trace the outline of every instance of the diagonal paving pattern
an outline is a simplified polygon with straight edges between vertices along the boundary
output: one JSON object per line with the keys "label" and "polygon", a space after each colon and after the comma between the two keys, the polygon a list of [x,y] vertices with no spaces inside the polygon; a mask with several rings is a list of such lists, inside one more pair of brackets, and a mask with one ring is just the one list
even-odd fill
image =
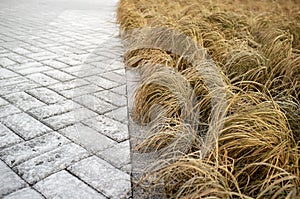
{"label": "diagonal paving pattern", "polygon": [[64,0],[60,1],[52,0],[1,0],[0,5],[0,198],[12,199],[13,198],[126,198],[130,197],[131,184],[130,180],[131,168],[128,128],[127,103],[125,70],[122,60],[122,47],[118,38],[118,28],[115,22],[115,12],[118,0]]}

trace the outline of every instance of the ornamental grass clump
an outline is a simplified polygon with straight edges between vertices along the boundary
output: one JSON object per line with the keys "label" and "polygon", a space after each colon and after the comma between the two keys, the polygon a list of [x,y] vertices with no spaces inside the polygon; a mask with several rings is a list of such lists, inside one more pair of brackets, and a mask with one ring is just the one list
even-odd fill
{"label": "ornamental grass clump", "polygon": [[120,0],[117,16],[120,27],[120,35],[127,50],[123,57],[127,68],[135,68],[139,71],[141,78],[140,84],[136,90],[132,116],[134,121],[140,125],[149,127],[134,149],[139,153],[156,154],[157,160],[147,167],[136,185],[145,188],[149,197],[155,192],[156,196],[172,198],[300,198],[300,42],[300,6],[297,0],[260,1],[224,0],[192,0],[188,2],[183,0],[168,1],[164,0]]}

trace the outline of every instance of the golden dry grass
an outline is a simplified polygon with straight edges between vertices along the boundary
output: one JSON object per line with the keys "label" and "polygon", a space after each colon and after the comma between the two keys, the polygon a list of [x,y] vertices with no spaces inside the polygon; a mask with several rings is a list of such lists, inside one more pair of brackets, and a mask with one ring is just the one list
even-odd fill
{"label": "golden dry grass", "polygon": [[[135,148],[142,153],[153,152],[160,154],[160,161],[150,166],[138,183],[146,185],[150,195],[158,186],[162,186],[168,198],[295,198],[300,197],[300,54],[300,2],[296,0],[263,1],[259,0],[192,0],[188,1],[180,0],[171,1],[165,0],[120,0],[117,18],[120,25],[120,34],[128,50],[123,57],[127,67],[137,67],[141,75],[141,86],[137,89],[133,116],[134,120],[142,125],[151,125],[151,130],[147,133],[146,138]],[[210,59],[215,63],[215,67],[211,64]]]}

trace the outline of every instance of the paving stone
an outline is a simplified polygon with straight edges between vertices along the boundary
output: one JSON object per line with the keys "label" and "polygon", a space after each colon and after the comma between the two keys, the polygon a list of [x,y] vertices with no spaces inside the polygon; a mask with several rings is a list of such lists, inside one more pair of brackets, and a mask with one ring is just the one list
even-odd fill
{"label": "paving stone", "polygon": [[[24,91],[38,87],[39,85],[30,81],[23,81],[22,83],[18,84],[11,84],[6,86],[0,85],[0,95],[4,95],[13,93],[17,92]],[[6,80],[8,81],[11,79]]]}
{"label": "paving stone", "polygon": [[67,137],[74,142],[79,145],[92,152],[92,153],[96,153],[114,145],[116,142],[93,129],[86,126],[80,123],[73,125],[59,131],[61,134]]}
{"label": "paving stone", "polygon": [[120,69],[119,67],[112,67],[111,64],[113,61],[111,58],[109,58],[97,55],[99,56],[97,58],[99,61],[89,63],[95,66],[100,69],[104,69],[108,72],[109,71]]}
{"label": "paving stone", "polygon": [[122,95],[126,96],[127,95],[126,86],[127,85],[124,85],[120,86],[110,89],[111,91],[116,93]]}
{"label": "paving stone", "polygon": [[26,77],[43,86],[46,86],[60,82],[48,76],[41,73],[34,73],[36,74],[32,74],[27,76]]}
{"label": "paving stone", "polygon": [[26,183],[3,162],[0,159],[0,177],[1,175],[0,182],[0,198],[1,198],[5,195],[13,192],[26,186]]}
{"label": "paving stone", "polygon": [[107,198],[105,197],[100,193],[96,191],[69,173],[67,171],[63,170],[50,176],[34,185],[34,187],[42,193],[45,197],[50,198],[61,198],[70,199],[68,198],[77,199],[103,199]]}
{"label": "paving stone", "polygon": [[30,53],[34,52],[38,52],[42,50],[38,47],[32,45],[29,45],[22,47],[28,50],[32,52]]}
{"label": "paving stone", "polygon": [[108,117],[121,122],[127,124],[128,122],[128,116],[127,105],[126,107],[122,107],[111,111],[105,114],[107,117],[108,115]]}
{"label": "paving stone", "polygon": [[0,124],[0,150],[11,145],[24,141],[22,139],[6,127],[1,123]]}
{"label": "paving stone", "polygon": [[44,52],[31,53],[27,55],[28,57],[33,59],[39,61],[50,59],[53,59],[58,57],[59,56],[55,54],[48,51],[42,51]]}
{"label": "paving stone", "polygon": [[125,75],[120,75],[116,73],[112,72],[105,72],[107,73],[103,73],[99,76],[101,76],[105,78],[115,82],[121,85],[126,83],[126,79]]}
{"label": "paving stone", "polygon": [[95,84],[105,89],[111,89],[111,88],[119,86],[120,85],[112,81],[106,79],[99,76],[91,76],[86,78],[85,79],[89,81],[90,81],[90,82]]}
{"label": "paving stone", "polygon": [[121,69],[115,70],[113,72],[120,75],[125,77],[126,73],[124,68],[126,68],[125,67]]}
{"label": "paving stone", "polygon": [[52,70],[45,72],[44,73],[49,76],[60,81],[66,81],[70,80],[75,79],[75,77],[67,73],[54,69],[56,70]]}
{"label": "paving stone", "polygon": [[76,109],[81,108],[82,107],[78,104],[70,100],[64,100],[66,101],[61,101],[50,105],[41,107],[34,109],[29,110],[28,112],[34,115],[40,119],[44,119],[55,115],[59,115]]}
{"label": "paving stone", "polygon": [[25,49],[26,48],[20,47],[16,47],[18,48],[14,48],[12,51],[18,54],[25,55],[33,52],[30,51]]}
{"label": "paving stone", "polygon": [[0,106],[7,105],[8,103],[8,102],[0,97]]}
{"label": "paving stone", "polygon": [[18,74],[19,73],[23,75],[27,75],[31,74],[36,73],[47,71],[51,71],[49,70],[53,69],[47,66],[35,66],[37,67],[33,67],[22,69],[23,70],[18,70]]}
{"label": "paving stone", "polygon": [[16,113],[20,113],[21,111],[21,110],[10,104],[2,106],[0,108],[0,118],[3,117],[7,117],[5,116],[11,115]]}
{"label": "paving stone", "polygon": [[59,92],[62,94],[62,95],[68,98],[75,98],[75,97],[83,95],[97,92],[102,90],[104,89],[100,87],[92,84],[88,84],[90,85],[86,85],[84,86],[78,87],[71,89]]}
{"label": "paving stone", "polygon": [[[90,54],[85,51],[77,48],[76,48],[74,52],[71,52],[73,53],[67,56],[81,62],[81,64],[82,62],[83,64],[88,57],[89,55]],[[78,39],[77,42],[75,39],[75,43],[76,42],[78,43]],[[73,64],[73,66],[75,65],[77,64]]]}
{"label": "paving stone", "polygon": [[122,167],[121,166],[121,170],[125,172],[130,175],[132,174],[132,166],[130,162],[129,164],[125,165]]}
{"label": "paving stone", "polygon": [[101,151],[96,155],[118,168],[120,168],[130,163],[130,145],[129,140],[122,142],[115,145],[103,151]]}
{"label": "paving stone", "polygon": [[71,73],[75,75],[77,72],[84,70],[92,70],[96,68],[96,67],[89,64],[82,64],[80,65],[74,66],[62,69],[64,71],[68,73]]}
{"label": "paving stone", "polygon": [[47,88],[49,88],[58,92],[60,91],[67,90],[83,86],[89,84],[89,82],[85,80],[81,79],[76,79],[69,81],[65,82],[61,82],[50,86]]}
{"label": "paving stone", "polygon": [[44,199],[44,197],[39,193],[33,189],[31,188],[23,188],[23,189],[16,191],[4,197],[3,199]]}
{"label": "paving stone", "polygon": [[0,66],[5,67],[15,64],[15,62],[8,58],[4,57],[5,58],[0,58]]}
{"label": "paving stone", "polygon": [[44,120],[46,123],[50,125],[53,129],[57,130],[71,125],[79,122],[88,118],[94,117],[97,115],[96,113],[85,108],[80,108],[82,109],[77,109],[63,114],[50,117]]}
{"label": "paving stone", "polygon": [[120,95],[109,90],[104,90],[99,92],[98,92],[94,94],[97,97],[103,100],[111,103],[119,107],[124,106],[128,105],[127,104],[127,98],[125,96],[121,95]]}
{"label": "paving stone", "polygon": [[30,110],[28,109],[36,108],[41,106],[46,105],[46,104],[40,101],[28,94],[24,92],[16,92],[18,93],[8,94],[10,95],[5,95],[4,98],[16,106],[25,111]]}
{"label": "paving stone", "polygon": [[65,100],[65,98],[64,97],[49,89],[44,87],[42,88],[37,88],[32,90],[26,91],[30,94],[42,101],[46,103],[51,104],[61,101]]}
{"label": "paving stone", "polygon": [[32,61],[21,64],[9,66],[8,68],[12,69],[10,70],[15,70],[17,71],[26,69],[31,68],[38,68],[43,66],[42,64],[36,61],[32,60]]}
{"label": "paving stone", "polygon": [[75,144],[71,143],[71,144],[64,145],[58,148],[31,159],[15,167],[16,173],[26,180],[29,184],[33,184],[37,182],[54,173],[64,169],[69,166],[73,163],[78,161],[88,156],[88,152],[81,147]]}
{"label": "paving stone", "polygon": [[25,113],[20,113],[1,118],[0,117],[0,121],[12,130],[21,137],[26,140],[28,140],[51,131],[51,129],[46,126],[29,115]]}
{"label": "paving stone", "polygon": [[5,79],[18,76],[19,75],[9,70],[4,68],[0,68],[0,80],[3,79]]}
{"label": "paving stone", "polygon": [[81,179],[105,195],[110,198],[127,198],[126,196],[131,188],[130,175],[119,170],[114,167],[105,161],[97,157],[93,156],[80,161],[76,163],[68,168],[69,170]]}
{"label": "paving stone", "polygon": [[92,95],[84,95],[76,98],[74,98],[74,102],[75,101],[84,106],[100,114],[103,114],[116,108],[115,106],[96,97]]}
{"label": "paving stone", "polygon": [[118,70],[124,68],[124,63],[123,62],[118,60],[119,59],[115,59],[108,67],[109,69],[114,70]]}
{"label": "paving stone", "polygon": [[[32,60],[24,56],[17,54],[14,53],[8,56],[10,60],[14,61],[15,62],[14,65],[18,63],[19,64],[26,63],[31,61]],[[8,65],[8,67],[10,66],[12,65]]]}
{"label": "paving stone", "polygon": [[19,84],[24,82],[28,82],[28,79],[24,78],[26,77],[19,76],[17,77],[13,77],[8,79],[4,79],[0,80],[0,89],[1,87],[3,88],[7,87],[9,85]]}
{"label": "paving stone", "polygon": [[103,134],[107,136],[116,141],[121,142],[127,139],[128,139],[129,135],[128,134],[128,129],[127,125],[121,123],[112,119],[108,118],[107,116],[101,115],[100,116],[83,121],[83,123]]}
{"label": "paving stone", "polygon": [[[103,68],[102,70],[98,68],[93,68],[95,69],[83,69],[79,71],[77,71],[73,73],[71,73],[78,77],[82,78],[96,75],[104,72]],[[93,83],[95,82],[90,81]]]}
{"label": "paving stone", "polygon": [[83,62],[81,62],[77,60],[71,59],[73,58],[65,57],[60,57],[62,58],[57,58],[57,60],[69,65],[72,66],[78,65],[82,63]]}
{"label": "paving stone", "polygon": [[50,66],[57,69],[60,69],[65,68],[70,66],[62,62],[52,59],[50,60],[45,60],[41,62],[44,64]]}
{"label": "paving stone", "polygon": [[0,151],[0,157],[5,163],[11,167],[13,167],[39,155],[52,150],[56,148],[65,144],[69,143],[70,141],[56,132],[52,132],[30,140],[25,142],[20,143],[11,147],[7,148],[4,150]]}

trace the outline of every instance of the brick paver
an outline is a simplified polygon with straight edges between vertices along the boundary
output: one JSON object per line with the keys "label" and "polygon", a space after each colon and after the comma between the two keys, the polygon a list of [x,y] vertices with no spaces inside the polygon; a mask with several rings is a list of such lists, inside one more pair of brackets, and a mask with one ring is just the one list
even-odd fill
{"label": "brick paver", "polygon": [[128,129],[127,93],[126,88],[125,68],[122,61],[122,46],[118,36],[118,27],[115,22],[115,15],[117,0],[68,0],[62,1],[50,0],[38,2],[34,0],[22,0],[18,1],[2,0],[0,4],[0,198],[10,199],[19,198],[29,199],[52,198],[129,198],[131,187],[130,177],[131,173],[130,147]]}

